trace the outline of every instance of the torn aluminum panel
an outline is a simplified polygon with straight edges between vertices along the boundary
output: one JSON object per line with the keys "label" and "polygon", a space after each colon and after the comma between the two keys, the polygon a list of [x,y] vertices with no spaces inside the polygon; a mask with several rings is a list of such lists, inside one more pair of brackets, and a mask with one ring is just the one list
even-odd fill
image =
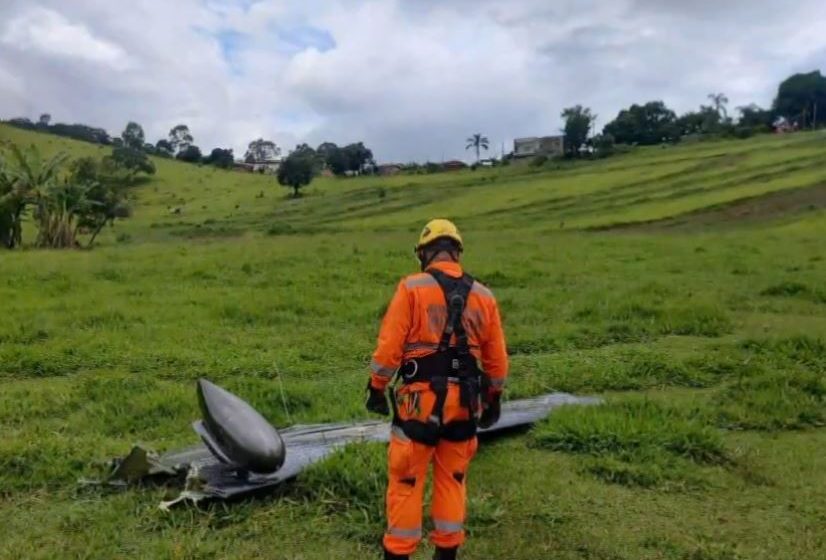
{"label": "torn aluminum panel", "polygon": [[[244,440],[241,432],[235,434],[234,444],[240,441],[256,441],[263,446],[259,449],[254,442],[241,453],[227,449],[223,439],[214,437],[214,433],[228,428],[213,416],[212,422],[219,421],[211,430],[206,443],[156,456],[136,447],[127,458],[116,463],[121,466],[111,473],[109,483],[127,483],[159,476],[186,476],[184,489],[176,499],[160,504],[164,509],[186,502],[196,502],[206,499],[229,499],[274,488],[298,475],[308,466],[321,460],[342,446],[355,442],[389,440],[390,424],[383,421],[371,421],[293,426],[280,431],[280,439],[283,443],[283,464],[273,472],[261,474],[250,470],[247,459],[261,449],[268,453],[273,440]],[[490,428],[479,430],[480,434],[493,434],[531,424],[544,418],[554,409],[564,405],[590,405],[600,403],[600,399],[589,397],[578,397],[562,392],[503,403],[500,421]],[[210,384],[230,397],[225,403],[238,401],[250,409],[249,405],[231,393]],[[231,405],[223,414],[236,419]],[[202,404],[202,411],[206,415],[211,411]],[[231,428],[241,430],[243,423]]]}

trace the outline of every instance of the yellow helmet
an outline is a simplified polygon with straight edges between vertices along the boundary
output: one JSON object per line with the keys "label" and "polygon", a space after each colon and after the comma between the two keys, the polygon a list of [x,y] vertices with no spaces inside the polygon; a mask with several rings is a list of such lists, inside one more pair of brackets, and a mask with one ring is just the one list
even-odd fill
{"label": "yellow helmet", "polygon": [[458,243],[459,249],[463,250],[463,241],[458,229],[451,221],[444,219],[434,219],[427,223],[422,231],[415,249],[418,251],[423,247],[439,239],[450,239]]}

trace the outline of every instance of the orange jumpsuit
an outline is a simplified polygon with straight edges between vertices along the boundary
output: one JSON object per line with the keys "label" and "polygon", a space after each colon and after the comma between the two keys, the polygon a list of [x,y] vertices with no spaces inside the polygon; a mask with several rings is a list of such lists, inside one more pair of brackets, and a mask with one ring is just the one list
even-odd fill
{"label": "orange jumpsuit", "polygon": [[[413,554],[422,536],[422,505],[425,481],[430,462],[434,464],[431,515],[434,529],[430,535],[431,542],[438,547],[449,548],[460,546],[465,539],[464,526],[466,507],[466,471],[477,447],[477,438],[456,442],[441,439],[435,447],[410,440],[399,427],[393,426],[388,451],[389,479],[386,500],[387,529],[383,540],[386,550],[399,555]],[[442,290],[432,275],[422,273],[409,276],[401,281],[383,320],[376,349],[371,364],[371,386],[384,390],[397,370],[404,361],[433,353],[438,347],[447,319],[447,308]],[[492,293],[477,281],[471,289],[463,316],[463,321],[471,352],[491,380],[491,391],[502,391],[508,372],[508,360],[499,311]],[[435,400],[435,395],[426,381],[401,386],[396,395],[396,403],[401,420],[415,419],[425,422]],[[443,411],[443,423],[469,419],[469,410],[460,404],[459,385],[450,382]],[[429,266],[454,277],[462,276],[462,266],[453,262],[437,262]]]}

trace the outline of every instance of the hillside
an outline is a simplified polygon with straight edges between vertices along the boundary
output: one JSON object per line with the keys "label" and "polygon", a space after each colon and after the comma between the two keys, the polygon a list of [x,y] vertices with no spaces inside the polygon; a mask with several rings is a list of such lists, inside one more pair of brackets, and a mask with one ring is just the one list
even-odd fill
{"label": "hillside", "polygon": [[[549,164],[539,170],[526,165],[445,174],[365,178],[357,180],[317,179],[302,200],[291,200],[272,178],[193,166],[154,157],[158,172],[149,185],[139,188],[135,219],[124,225],[129,233],[143,232],[140,238],[155,239],[167,235],[206,237],[273,231],[315,232],[415,230],[432,215],[448,214],[469,227],[544,230],[596,228],[669,218],[784,191],[809,189],[814,206],[821,207],[826,180],[826,134],[820,132],[781,136],[763,136],[748,140],[711,142],[637,149],[634,153],[597,162]],[[26,145],[34,144],[47,153],[61,151],[78,155],[103,155],[107,149],[48,135],[29,132],[0,125],[0,139]],[[172,208],[181,208],[181,215],[170,215]]]}
{"label": "hillside", "polygon": [[[0,558],[254,558],[366,558],[373,554],[381,528],[382,446],[348,451],[275,497],[163,514],[155,509],[165,490],[151,486],[114,493],[78,487],[77,478],[98,476],[92,463],[126,453],[135,441],[163,450],[195,441],[189,425],[198,416],[193,380],[204,375],[247,398],[277,425],[364,417],[362,393],[378,323],[399,277],[415,269],[410,250],[422,221],[435,215],[453,217],[466,234],[468,268],[494,290],[502,308],[512,362],[510,398],[557,390],[604,395],[609,403],[600,409],[563,411],[528,433],[483,445],[469,477],[471,539],[463,558],[662,559],[674,560],[789,559],[819,560],[825,556],[826,490],[826,261],[823,254],[826,134],[807,133],[644,149],[601,161],[536,168],[520,166],[446,174],[315,181],[302,199],[289,199],[273,179],[156,159],[158,175],[134,190],[135,215],[117,224],[93,251],[20,251],[0,253],[0,429]],[[78,155],[106,153],[95,146],[0,126],[0,139]]]}

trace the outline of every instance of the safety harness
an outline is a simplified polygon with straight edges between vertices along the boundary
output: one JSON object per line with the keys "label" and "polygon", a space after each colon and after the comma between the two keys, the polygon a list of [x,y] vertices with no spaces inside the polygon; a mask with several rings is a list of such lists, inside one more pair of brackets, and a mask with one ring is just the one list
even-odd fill
{"label": "safety harness", "polygon": [[[411,440],[434,447],[441,438],[451,441],[464,441],[476,436],[476,416],[482,373],[470,349],[462,318],[475,279],[466,274],[459,277],[452,277],[436,269],[426,270],[437,281],[444,294],[448,313],[446,323],[437,350],[433,353],[423,357],[411,359],[404,363],[397,373],[397,379],[404,385],[420,382],[429,382],[431,390],[435,393],[436,399],[426,421],[412,420],[401,420],[394,392],[391,399],[393,409],[393,424],[401,429]],[[460,385],[460,404],[469,410],[469,419],[443,423],[443,413],[448,387],[451,382]],[[449,345],[455,334],[456,346]]]}

